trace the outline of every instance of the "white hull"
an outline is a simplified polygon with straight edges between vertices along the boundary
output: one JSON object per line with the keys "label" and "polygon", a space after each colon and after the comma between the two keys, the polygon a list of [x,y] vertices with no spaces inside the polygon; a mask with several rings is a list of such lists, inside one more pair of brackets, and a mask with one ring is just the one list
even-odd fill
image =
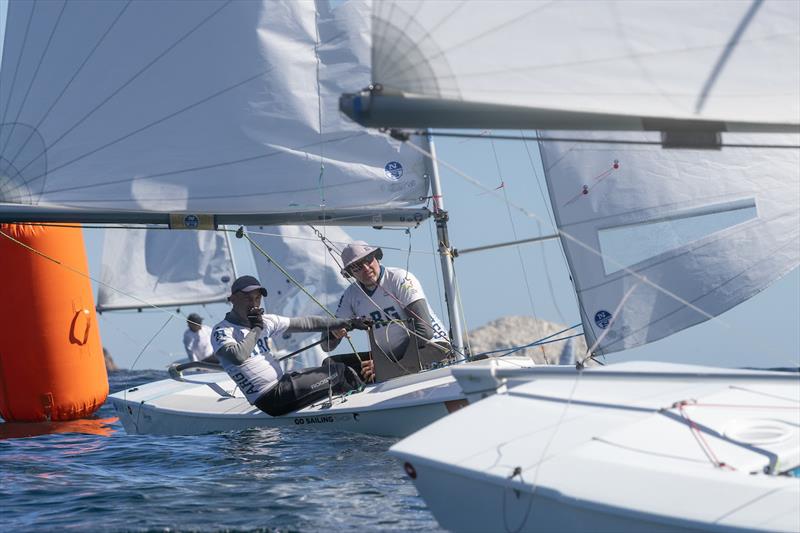
{"label": "white hull", "polygon": [[[418,490],[443,528],[456,531],[800,531],[800,478],[766,474],[764,469],[779,472],[800,464],[800,384],[799,377],[766,373],[748,380],[741,372],[695,367],[638,363],[586,371],[575,385],[575,376],[527,378],[507,391],[475,404],[416,433],[395,445],[390,452],[407,462]],[[619,378],[592,379],[589,372],[619,371]],[[652,378],[634,380],[622,375],[627,371],[636,375],[650,371]],[[696,401],[675,407],[675,402]],[[457,371],[463,379],[469,371]]]}
{"label": "white hull", "polygon": [[[449,368],[442,368],[369,386],[362,392],[344,397],[334,396],[331,406],[324,400],[285,416],[272,417],[250,405],[226,374],[216,373],[186,377],[184,381],[162,380],[112,394],[110,398],[127,433],[132,434],[193,435],[255,427],[279,427],[284,426],[345,431],[392,437],[404,437],[466,405],[465,395]],[[507,368],[531,367],[533,363],[527,358],[506,357],[498,363]],[[480,361],[461,366],[488,366],[490,361]]]}

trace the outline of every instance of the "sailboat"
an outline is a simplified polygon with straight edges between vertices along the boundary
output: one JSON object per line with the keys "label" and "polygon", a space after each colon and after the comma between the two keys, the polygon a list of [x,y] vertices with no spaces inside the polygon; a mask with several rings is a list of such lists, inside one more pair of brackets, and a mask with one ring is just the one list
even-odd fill
{"label": "sailboat", "polygon": [[[0,192],[0,221],[157,225],[177,229],[211,231],[226,225],[281,225],[413,227],[436,214],[443,270],[453,272],[436,170],[413,146],[352,124],[339,114],[336,103],[345,83],[367,83],[369,68],[369,5],[350,1],[331,10],[326,2],[75,2],[10,2],[0,74],[2,185]],[[257,426],[300,425],[403,436],[464,405],[464,394],[447,367],[368,386],[361,394],[331,398],[284,417],[272,418],[251,406],[225,373],[164,380],[121,391],[109,397],[129,433],[194,434]],[[453,345],[463,355],[457,296],[447,284]],[[532,366],[530,359],[508,357],[503,365]],[[229,275],[215,270],[211,279],[218,288]],[[433,150],[427,138],[417,143],[427,151]]]}
{"label": "sailboat", "polygon": [[[734,529],[796,531],[800,523],[800,481],[800,443],[800,376],[795,373],[738,370],[669,363],[625,362],[592,369],[454,369],[454,375],[472,398],[491,396],[396,443],[390,452],[403,460],[418,489],[443,527],[458,531],[523,530],[639,531],[644,530],[723,530]],[[614,353],[670,335],[738,304],[798,264],[798,153],[782,150],[663,151],[660,147],[629,147],[583,141],[546,141],[553,132],[542,132],[541,153],[559,229],[571,235],[562,239],[580,302],[585,334],[595,353],[613,362]],[[623,136],[590,132],[558,132],[561,137],[615,140]],[[764,167],[768,188],[755,180],[734,178]],[[618,173],[592,181],[600,167],[618,161]],[[731,178],[723,181],[703,169],[725,168]],[[596,256],[583,245],[588,240],[608,253]],[[453,498],[469,501],[468,509],[452,503]],[[657,281],[657,288],[644,284],[638,276]],[[579,234],[587,240],[570,240]]]}
{"label": "sailboat", "polygon": [[[188,364],[176,368],[187,368],[186,373],[112,394],[111,399],[127,432],[133,434],[193,435],[255,427],[301,426],[316,429],[334,429],[397,437],[404,436],[464,405],[464,394],[447,367],[418,375],[400,378],[370,386],[360,394],[322,401],[287,416],[272,417],[251,406],[227,374],[219,371],[199,375],[187,373],[199,369],[210,369],[216,365]],[[312,232],[302,227],[273,228],[283,234],[283,239],[254,235],[270,253],[271,257],[293,273],[306,276],[304,286],[310,288],[316,298],[322,298],[330,285],[339,289],[340,274],[316,259],[321,243],[291,240],[291,237],[307,237]],[[313,303],[270,264],[264,261],[258,264],[259,277],[270,292],[269,306],[291,316],[315,313]],[[112,292],[117,309],[142,306],[140,297],[122,303],[126,296],[102,289],[98,297],[102,309],[109,309]],[[312,339],[276,339],[275,354],[279,357],[310,343]],[[319,350],[304,361],[296,361],[294,357],[282,363],[295,363],[297,369],[315,365],[327,354]],[[110,270],[134,279],[142,275],[136,268],[127,268],[114,260],[115,268]],[[526,357],[512,357],[503,363],[510,366],[530,366],[531,360]],[[347,236],[341,231],[328,229],[328,237],[338,242]],[[230,284],[213,283],[216,278],[210,276],[213,285],[221,285],[219,293],[225,298]],[[186,304],[186,300],[163,300],[163,305]],[[319,283],[324,276],[336,276],[334,283]],[[118,243],[110,248],[110,258],[116,257]],[[330,293],[328,300],[337,301],[340,294]],[[178,289],[179,295],[192,296],[192,292]],[[109,238],[118,242],[127,240],[113,235]],[[154,230],[134,230],[134,235]],[[213,254],[226,259],[228,253]],[[146,286],[154,286],[155,280],[151,279]],[[116,286],[131,286],[135,283],[124,283]],[[226,271],[222,267],[210,271]],[[310,282],[315,276],[318,283]]]}
{"label": "sailboat", "polygon": [[[550,2],[473,4],[456,2],[382,3],[373,11],[373,26],[403,42],[373,39],[373,78],[367,90],[342,96],[342,109],[360,123],[380,127],[505,128],[536,129],[552,207],[577,297],[590,356],[613,361],[614,353],[661,339],[707,320],[724,320],[723,313],[761,291],[800,264],[800,4],[757,0],[749,3],[594,2],[582,4]],[[392,449],[441,525],[455,531],[797,531],[800,527],[800,380],[797,374],[630,361],[597,368],[456,369],[452,372],[470,395],[489,396],[399,442]]]}

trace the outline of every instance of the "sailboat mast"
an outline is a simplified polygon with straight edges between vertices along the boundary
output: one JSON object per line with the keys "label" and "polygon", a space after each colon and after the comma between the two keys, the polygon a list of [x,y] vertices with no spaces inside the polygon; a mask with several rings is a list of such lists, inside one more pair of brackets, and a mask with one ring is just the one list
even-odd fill
{"label": "sailboat mast", "polygon": [[436,159],[436,152],[430,129],[427,136],[428,151],[431,155],[430,162],[431,190],[434,209],[433,215],[436,225],[438,248],[441,263],[446,302],[448,313],[452,346],[456,353],[464,354],[464,334],[462,328],[461,306],[456,288],[452,250],[450,246],[447,225],[449,215],[444,209],[442,192]]}

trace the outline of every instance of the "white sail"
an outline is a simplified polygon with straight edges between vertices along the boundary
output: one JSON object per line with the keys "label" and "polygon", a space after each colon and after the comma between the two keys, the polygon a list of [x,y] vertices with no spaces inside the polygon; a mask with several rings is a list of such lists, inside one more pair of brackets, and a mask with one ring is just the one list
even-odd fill
{"label": "white sail", "polygon": [[97,297],[97,311],[103,311],[168,306],[192,305],[227,301],[231,283],[235,277],[230,249],[225,234],[212,231],[166,231],[155,229],[107,229],[104,237],[101,280]]}
{"label": "white sail", "polygon": [[[688,2],[628,0],[554,1],[394,0],[374,4],[372,82],[383,89],[359,104],[370,107],[351,111],[360,122],[383,126],[434,127],[596,129],[583,113],[647,118],[793,125],[796,132],[800,116],[800,2],[774,0],[754,1],[704,0]],[[468,107],[453,107],[453,116],[427,99],[457,103],[502,106],[494,110],[474,107],[471,116],[463,116]],[[660,129],[659,124],[606,122],[606,129]],[[552,125],[520,123],[527,109],[546,111],[536,116]],[[406,95],[406,103],[395,101],[382,107],[380,100],[399,100],[396,95]],[[384,121],[377,118],[381,112],[389,113]],[[572,116],[547,111],[578,113]],[[352,91],[364,88],[351,84]]]}
{"label": "white sail", "polygon": [[[335,312],[337,303],[348,284],[342,276],[337,262],[329,255],[323,242],[317,239],[310,228],[302,226],[280,226],[276,227],[250,227],[250,237],[293,277],[301,285],[331,312]],[[269,292],[264,304],[268,312],[289,316],[329,316],[308,295],[303,292],[274,265],[261,256],[258,250],[253,249],[259,279]],[[286,355],[318,340],[319,334],[286,333],[279,339],[273,339],[278,355]],[[319,365],[324,357],[328,355],[317,346],[286,361],[287,370]],[[325,228],[325,237],[336,243],[348,243],[353,241],[346,232],[335,226]],[[338,254],[334,251],[334,257],[338,258]],[[340,249],[345,244],[339,244]]]}
{"label": "white sail", "polygon": [[376,132],[369,132],[340,117],[336,101],[346,85],[369,83],[369,4],[350,2],[330,11],[323,2],[225,1],[182,2],[70,1],[29,2],[12,0],[9,4],[0,85],[0,210],[29,206],[31,210],[53,206],[109,212],[208,213],[289,213],[339,208],[417,206],[429,188],[420,154]]}
{"label": "white sail", "polygon": [[[545,141],[539,143],[553,210],[578,297],[584,330],[589,345],[600,339],[597,352],[612,352],[650,342],[718,315],[749,298],[800,264],[800,150],[781,148],[724,148],[720,150],[665,150],[659,146]],[[637,133],[541,132],[541,137],[572,137],[638,141],[657,140],[656,134]],[[783,135],[767,138],[777,144],[798,144],[798,136]],[[737,135],[728,141],[749,145],[753,136]]]}

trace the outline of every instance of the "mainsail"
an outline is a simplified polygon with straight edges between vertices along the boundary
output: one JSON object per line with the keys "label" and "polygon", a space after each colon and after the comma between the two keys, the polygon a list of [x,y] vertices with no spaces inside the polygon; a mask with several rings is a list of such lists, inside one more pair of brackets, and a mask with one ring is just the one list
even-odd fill
{"label": "mainsail", "polygon": [[[578,297],[584,330],[589,346],[599,340],[597,352],[612,352],[651,342],[718,315],[759,292],[800,264],[800,150],[781,148],[724,148],[720,150],[666,150],[657,145],[632,145],[586,141],[622,141],[639,142],[657,139],[657,133],[614,134],[607,132],[540,132],[540,149],[553,210]],[[777,144],[798,144],[797,135],[780,135],[764,140]],[[730,137],[732,143],[753,144],[753,137],[741,135]],[[574,141],[548,141],[548,137],[583,139]]]}
{"label": "mainsail", "polygon": [[[342,98],[342,109],[364,125],[392,127],[438,127],[548,129],[653,130],[698,128],[702,130],[798,131],[800,123],[800,3],[780,0],[675,2],[666,0],[631,1],[595,0],[588,2],[528,1],[475,2],[467,0],[376,1],[373,14],[372,91]],[[351,84],[351,91],[364,88]]]}
{"label": "mainsail", "polygon": [[[52,92],[37,89],[58,104],[54,109],[69,105],[70,97],[80,98],[80,109],[90,109],[86,117],[68,109],[38,115],[22,101],[15,109],[54,138],[43,143],[62,155],[47,176],[24,177],[26,170],[13,174],[0,191],[15,191],[14,202],[87,208],[102,204],[102,209],[227,213],[277,213],[310,212],[336,220],[336,209],[351,208],[373,213],[368,222],[380,226],[387,209],[421,204],[429,194],[429,166],[419,152],[342,118],[336,104],[344,83],[369,80],[369,3],[347,2],[332,11],[326,2],[187,2],[171,4],[104,3],[97,14],[93,3],[48,4],[42,9],[14,4],[10,17],[31,22],[42,47],[43,66],[51,77]],[[101,310],[187,305],[226,301],[234,274],[225,234],[203,231],[186,233],[134,229],[106,231],[102,277],[97,306]],[[309,227],[250,227],[252,238],[323,304],[333,309],[346,283]],[[270,293],[265,303],[269,311],[289,316],[326,314],[273,265],[256,253],[257,274]],[[69,21],[109,35],[83,36],[68,54],[75,72],[65,63],[61,73],[47,62],[46,28],[56,39]],[[9,35],[19,47],[24,83],[42,84],[41,73],[23,70],[31,53],[19,27]],[[311,340],[308,335],[288,335],[274,342],[280,355],[293,351]],[[20,127],[1,129],[0,145],[23,146]],[[324,354],[313,350],[288,362],[289,368],[318,364]],[[323,230],[331,241],[350,242],[349,236],[335,225]],[[102,61],[117,61],[112,53],[116,45],[125,47],[110,74],[103,74]],[[26,146],[18,151],[31,155],[29,169],[42,160]],[[88,94],[72,94],[76,83],[87,85]],[[0,98],[16,102],[16,91],[0,92]],[[138,21],[149,30],[131,35]],[[101,42],[97,53],[80,47]],[[96,88],[83,77],[101,77]],[[11,64],[3,66],[3,76],[12,76]],[[185,170],[163,172],[152,169],[172,169],[185,164]],[[125,85],[123,78],[144,69]],[[121,118],[133,134],[125,137]],[[85,67],[75,65],[80,58],[88,59]],[[346,217],[336,222],[347,225],[353,221]],[[119,93],[114,92],[115,82],[122,83]],[[74,83],[62,79],[75,74]]]}
{"label": "mainsail", "polygon": [[[0,85],[0,214],[8,220],[37,219],[36,215],[61,210],[82,221],[81,213],[105,213],[107,219],[150,222],[146,214],[188,214],[187,225],[198,224],[199,214],[240,215],[241,221],[254,221],[245,215],[317,213],[322,220],[339,208],[399,208],[420,205],[430,186],[419,154],[377,132],[369,132],[340,117],[336,99],[348,84],[368,84],[370,35],[368,3],[347,3],[331,11],[324,2],[220,1],[189,2],[57,1],[45,2],[13,1],[9,3]],[[367,220],[379,224],[383,220],[378,216]]]}

